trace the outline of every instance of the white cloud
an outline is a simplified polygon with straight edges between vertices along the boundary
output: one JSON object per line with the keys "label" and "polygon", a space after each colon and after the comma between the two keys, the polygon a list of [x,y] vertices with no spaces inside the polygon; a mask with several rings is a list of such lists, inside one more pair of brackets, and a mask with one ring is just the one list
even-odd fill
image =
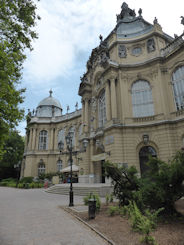
{"label": "white cloud", "polygon": [[[86,53],[99,44],[98,36],[102,33],[102,35],[107,36],[116,24],[116,14],[120,13],[122,1],[120,0],[61,0],[41,0],[38,5],[38,12],[42,19],[38,23],[38,27],[39,39],[34,42],[34,51],[29,56],[25,64],[25,79],[28,84],[45,84],[49,85],[55,79],[59,77],[67,77],[70,72],[74,69],[78,58],[77,54],[82,52]],[[175,27],[177,21],[179,26],[180,9],[184,6],[183,0],[176,0],[177,4],[167,3],[167,12],[162,10],[166,8],[165,3],[158,0],[153,1],[149,1],[142,0],[138,1],[134,0],[127,1],[130,8],[135,8],[137,12],[140,6],[143,10],[143,17],[151,23],[156,15],[159,22],[163,27],[167,27],[164,31],[170,30],[171,35],[180,30]],[[173,16],[170,18],[167,16]]]}
{"label": "white cloud", "polygon": [[[106,1],[102,0],[99,4],[99,0],[89,0],[85,1],[81,0],[66,1],[56,0],[42,0],[38,5],[38,12],[42,19],[38,22],[38,26],[37,30],[39,34],[39,39],[34,42],[34,51],[29,56],[25,64],[25,71],[24,73],[26,80],[32,83],[45,83],[49,84],[50,81],[60,76],[66,77],[71,70],[75,66],[76,58],[78,53],[88,51],[95,47],[99,42],[98,35],[105,32],[107,36],[110,24],[111,26],[113,22],[109,17],[109,11],[105,11],[104,5]],[[118,0],[116,4],[112,4],[118,6]]]}

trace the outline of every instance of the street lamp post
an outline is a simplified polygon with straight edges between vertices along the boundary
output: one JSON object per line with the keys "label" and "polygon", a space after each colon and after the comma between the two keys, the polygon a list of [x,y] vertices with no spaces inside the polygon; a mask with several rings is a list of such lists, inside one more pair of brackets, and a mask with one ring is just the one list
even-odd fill
{"label": "street lamp post", "polygon": [[20,161],[16,164],[14,164],[14,168],[16,169],[16,176],[17,174],[16,179],[17,179],[16,182],[16,188],[18,185],[19,179],[19,175],[21,163],[21,161]]}
{"label": "street lamp post", "polygon": [[77,155],[79,153],[85,152],[87,147],[88,142],[85,138],[83,141],[83,150],[77,151],[73,151],[73,138],[74,134],[73,132],[69,132],[67,136],[65,137],[67,148],[68,151],[66,152],[62,151],[64,150],[64,144],[61,140],[58,144],[58,147],[60,151],[61,154],[65,154],[69,155],[70,169],[70,183],[69,200],[69,207],[74,206],[73,197],[73,182],[72,175],[73,177],[72,164],[73,162],[72,155]]}

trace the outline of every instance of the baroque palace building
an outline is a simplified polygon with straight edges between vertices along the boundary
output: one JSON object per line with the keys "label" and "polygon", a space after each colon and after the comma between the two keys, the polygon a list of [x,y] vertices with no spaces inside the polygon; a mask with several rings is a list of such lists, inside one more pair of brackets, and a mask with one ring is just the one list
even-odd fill
{"label": "baroque palace building", "polygon": [[[82,99],[82,109],[62,115],[62,108],[60,102],[55,99],[50,90],[50,96],[40,102],[35,113],[28,117],[27,138],[21,172],[22,176],[37,176],[41,173],[57,172],[67,168],[69,164],[67,155],[59,155],[58,142],[63,141],[66,150],[65,136],[70,132],[74,132],[73,142],[75,151],[81,149],[82,140],[88,140],[88,145],[86,151],[73,157],[73,164],[80,183],[105,183],[103,162],[107,160],[122,165],[129,166],[134,165],[142,174],[146,169],[146,162],[149,154],[166,161],[172,157],[184,144],[184,33],[179,36],[171,37],[165,33],[155,17],[153,25],[144,20],[140,8],[137,16],[134,10],[130,9],[127,4],[123,2],[121,12],[117,17],[117,24],[110,34],[104,39],[100,35],[100,44],[92,52],[87,63],[87,70],[81,79],[79,94]],[[184,19],[180,22],[184,25]]]}

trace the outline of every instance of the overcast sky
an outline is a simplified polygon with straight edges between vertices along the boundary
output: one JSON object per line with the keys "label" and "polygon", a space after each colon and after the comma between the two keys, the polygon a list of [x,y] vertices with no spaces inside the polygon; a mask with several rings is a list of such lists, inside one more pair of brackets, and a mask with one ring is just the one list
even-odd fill
{"label": "overcast sky", "polygon": [[[26,87],[24,106],[26,114],[28,109],[34,110],[40,101],[49,95],[49,90],[53,89],[53,96],[59,100],[63,108],[63,113],[66,114],[66,106],[69,105],[70,112],[74,111],[76,102],[81,106],[81,99],[78,95],[78,89],[80,82],[80,78],[86,70],[86,63],[91,53],[92,49],[99,45],[99,36],[101,34],[105,38],[116,25],[116,14],[120,13],[123,1],[119,0],[41,0],[38,4],[38,13],[41,17],[41,21],[37,23],[37,31],[39,35],[39,39],[35,40],[33,44],[34,50],[28,54],[27,60],[24,64],[22,87]],[[167,34],[174,36],[174,32],[179,35],[183,32],[184,26],[180,25],[181,20],[180,16],[184,15],[184,0],[167,1],[153,0],[127,0],[128,7],[135,10],[137,15],[139,8],[142,8],[142,17],[151,24],[156,16],[159,23]],[[26,123],[23,121],[17,129],[24,135]]]}

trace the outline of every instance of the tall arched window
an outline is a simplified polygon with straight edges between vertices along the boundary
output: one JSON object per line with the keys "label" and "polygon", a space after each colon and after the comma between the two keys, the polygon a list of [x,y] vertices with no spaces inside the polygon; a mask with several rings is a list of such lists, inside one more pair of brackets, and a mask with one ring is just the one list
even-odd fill
{"label": "tall arched window", "polygon": [[72,145],[74,148],[75,144],[75,128],[73,125],[71,128],[70,126],[68,133],[70,133],[71,131],[72,135]]}
{"label": "tall arched window", "polygon": [[57,163],[57,170],[59,173],[62,169],[63,163],[62,165],[62,160],[58,160]]}
{"label": "tall arched window", "polygon": [[41,132],[40,130],[39,137],[39,144],[38,149],[41,150],[47,150],[48,148],[48,132],[46,130],[42,130]]}
{"label": "tall arched window", "polygon": [[133,117],[143,117],[150,116],[154,115],[154,109],[152,95],[152,91],[150,86],[148,82],[143,80],[140,80],[133,83],[132,88],[132,97],[133,113]]}
{"label": "tall arched window", "polygon": [[99,127],[103,127],[106,121],[106,111],[105,96],[105,91],[103,91],[100,95],[98,101],[98,117]]}
{"label": "tall arched window", "polygon": [[172,77],[173,88],[175,101],[175,102],[177,110],[179,110],[184,109],[184,66],[179,67],[173,74]]}
{"label": "tall arched window", "polygon": [[40,162],[38,166],[38,176],[45,173],[45,164],[42,162]]}
{"label": "tall arched window", "polygon": [[58,134],[58,143],[61,142],[65,143],[65,130],[63,129],[59,131]]}

